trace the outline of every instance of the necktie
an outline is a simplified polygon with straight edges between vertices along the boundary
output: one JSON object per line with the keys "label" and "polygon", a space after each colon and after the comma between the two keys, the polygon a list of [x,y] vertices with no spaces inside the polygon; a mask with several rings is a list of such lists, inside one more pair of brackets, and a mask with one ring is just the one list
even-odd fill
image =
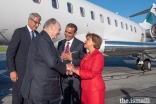
{"label": "necktie", "polygon": [[69,43],[68,41],[65,49],[65,53],[69,53],[70,49],[69,48],[70,41]]}
{"label": "necktie", "polygon": [[34,37],[34,32],[32,30],[31,32],[31,37],[32,41]]}

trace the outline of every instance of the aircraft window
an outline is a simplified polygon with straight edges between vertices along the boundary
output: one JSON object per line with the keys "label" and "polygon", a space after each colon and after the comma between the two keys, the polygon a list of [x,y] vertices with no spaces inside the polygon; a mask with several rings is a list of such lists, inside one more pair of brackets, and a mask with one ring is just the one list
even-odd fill
{"label": "aircraft window", "polygon": [[133,30],[133,29],[131,25],[130,24],[131,30],[132,32]]}
{"label": "aircraft window", "polygon": [[52,4],[53,8],[58,9],[58,0],[52,0]]}
{"label": "aircraft window", "polygon": [[128,26],[129,25],[125,24],[127,30],[128,30]]}
{"label": "aircraft window", "polygon": [[91,11],[91,17],[94,21],[95,19],[95,15],[93,11]]}
{"label": "aircraft window", "polygon": [[40,3],[42,1],[40,0],[32,0],[36,3]]}
{"label": "aircraft window", "polygon": [[123,22],[121,22],[121,26],[123,30],[124,29]]}
{"label": "aircraft window", "polygon": [[104,22],[104,18],[102,14],[100,14],[100,19],[102,23]]}
{"label": "aircraft window", "polygon": [[69,13],[73,13],[73,7],[71,3],[67,2],[67,8]]}
{"label": "aircraft window", "polygon": [[111,21],[109,17],[107,17],[108,23],[110,25],[111,25]]}
{"label": "aircraft window", "polygon": [[83,7],[80,7],[80,12],[82,17],[85,17],[85,11]]}
{"label": "aircraft window", "polygon": [[135,34],[137,32],[136,28],[134,27]]}
{"label": "aircraft window", "polygon": [[116,19],[115,22],[115,26],[118,27],[118,23]]}

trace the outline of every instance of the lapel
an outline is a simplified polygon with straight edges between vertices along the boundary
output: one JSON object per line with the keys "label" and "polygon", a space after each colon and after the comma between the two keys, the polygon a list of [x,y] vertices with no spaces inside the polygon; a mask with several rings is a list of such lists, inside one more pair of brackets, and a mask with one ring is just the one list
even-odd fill
{"label": "lapel", "polygon": [[93,56],[94,57],[98,52],[98,49],[95,49],[90,55],[87,60],[91,60]]}
{"label": "lapel", "polygon": [[89,54],[87,52],[82,59],[81,62],[80,66],[82,67],[86,60],[85,61],[85,57]]}
{"label": "lapel", "polygon": [[38,31],[35,30],[34,33],[35,31],[36,36],[39,34]]}
{"label": "lapel", "polygon": [[61,59],[60,59],[58,50],[54,47],[54,44],[51,38],[46,31],[42,30],[40,34],[44,34],[42,35],[47,38],[47,42],[48,40],[51,45],[52,46],[50,47],[55,49],[52,51],[56,51],[54,53],[56,58],[57,57],[61,62]]}
{"label": "lapel", "polygon": [[40,34],[44,34],[42,35],[48,39],[48,42],[49,40],[52,44],[53,43],[51,38],[46,31],[42,30],[42,33]]}
{"label": "lapel", "polygon": [[77,40],[74,36],[74,39],[71,45],[70,50],[71,52],[74,51],[77,44]]}
{"label": "lapel", "polygon": [[[91,60],[92,62],[93,57],[98,53],[98,49],[95,49],[90,55],[89,57],[88,54],[90,53],[85,54],[85,55],[82,60],[81,62],[81,66],[83,66],[84,63],[90,63]],[[85,59],[88,55],[88,59],[87,60]]]}
{"label": "lapel", "polygon": [[27,27],[28,26],[23,27],[25,28],[25,32],[24,32],[27,38],[29,43],[31,43],[31,39],[29,31]]}
{"label": "lapel", "polygon": [[66,40],[64,39],[62,42],[62,51],[64,51],[65,45]]}

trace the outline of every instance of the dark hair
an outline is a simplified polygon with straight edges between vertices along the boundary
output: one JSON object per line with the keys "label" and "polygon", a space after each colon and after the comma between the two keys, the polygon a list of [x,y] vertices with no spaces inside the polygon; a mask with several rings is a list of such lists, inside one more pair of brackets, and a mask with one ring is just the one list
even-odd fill
{"label": "dark hair", "polygon": [[74,30],[75,28],[74,33],[77,32],[77,28],[78,29],[76,25],[72,23],[69,23],[69,25],[68,23],[66,27],[74,28]]}
{"label": "dark hair", "polygon": [[100,47],[102,43],[102,38],[98,35],[94,33],[87,33],[86,38],[89,37],[91,37],[92,41],[95,43],[94,48],[96,49],[100,49]]}

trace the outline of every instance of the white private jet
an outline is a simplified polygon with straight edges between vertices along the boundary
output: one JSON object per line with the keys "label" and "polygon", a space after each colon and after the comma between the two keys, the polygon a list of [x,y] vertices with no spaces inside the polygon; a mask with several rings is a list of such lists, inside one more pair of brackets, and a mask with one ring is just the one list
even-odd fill
{"label": "white private jet", "polygon": [[78,27],[78,34],[76,37],[83,41],[85,40],[86,33],[90,32],[99,34],[103,38],[103,42],[100,51],[106,56],[125,56],[130,55],[138,58],[136,62],[137,69],[146,69],[151,70],[151,63],[150,58],[144,59],[144,55],[147,55],[156,51],[156,43],[154,42],[156,39],[156,24],[154,24],[156,21],[156,4],[153,4],[151,8],[147,10],[138,13],[129,17],[132,17],[146,13],[147,13],[147,17],[145,19],[143,23],[138,24],[130,20],[112,12],[105,9],[89,2],[90,1],[84,0],[0,0],[0,12],[1,16],[0,21],[0,44],[8,44],[10,40],[15,29],[26,25],[28,16],[32,12],[36,12],[40,14],[42,18],[41,25],[38,29],[39,33],[42,29],[43,25],[46,20],[52,17],[57,19],[60,23],[62,28],[61,32],[61,36],[60,36],[55,40],[55,44],[64,38],[64,34],[65,26],[69,23],[75,23]]}

